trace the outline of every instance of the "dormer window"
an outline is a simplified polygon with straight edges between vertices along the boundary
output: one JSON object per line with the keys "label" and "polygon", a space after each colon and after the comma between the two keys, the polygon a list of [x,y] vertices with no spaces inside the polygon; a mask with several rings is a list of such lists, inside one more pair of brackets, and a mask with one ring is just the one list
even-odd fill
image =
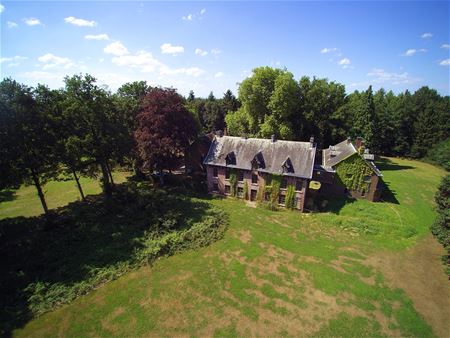
{"label": "dormer window", "polygon": [[265,167],[265,164],[263,156],[260,150],[254,157],[251,162],[251,166],[253,170],[262,169],[266,168]]}
{"label": "dormer window", "polygon": [[282,172],[285,173],[294,173],[294,168],[291,161],[289,157],[288,157],[284,163],[283,162],[282,168]]}
{"label": "dormer window", "polygon": [[229,153],[228,153],[225,159],[226,163],[226,165],[236,165],[236,157],[234,151],[233,151]]}

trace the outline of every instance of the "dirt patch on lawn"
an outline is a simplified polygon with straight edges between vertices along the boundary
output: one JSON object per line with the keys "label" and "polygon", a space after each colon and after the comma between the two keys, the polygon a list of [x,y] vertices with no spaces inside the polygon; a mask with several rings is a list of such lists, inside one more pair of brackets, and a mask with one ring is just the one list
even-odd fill
{"label": "dirt patch on lawn", "polygon": [[239,240],[245,244],[247,244],[251,241],[252,237],[252,236],[249,230],[241,230],[238,234],[238,236]]}
{"label": "dirt patch on lawn", "polygon": [[446,252],[433,236],[429,235],[421,240],[413,247],[400,253],[389,253],[385,252],[377,254],[368,258],[367,262],[380,270],[385,277],[387,282],[391,287],[403,289],[413,302],[415,308],[425,319],[432,327],[434,332],[440,337],[448,338],[450,330],[449,320],[450,316],[450,284],[441,264],[441,258]]}

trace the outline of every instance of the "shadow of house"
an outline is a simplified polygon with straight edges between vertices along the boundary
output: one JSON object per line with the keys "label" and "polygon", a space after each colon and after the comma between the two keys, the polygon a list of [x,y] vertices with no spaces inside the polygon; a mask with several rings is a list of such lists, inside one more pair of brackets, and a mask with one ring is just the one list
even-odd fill
{"label": "shadow of house", "polygon": [[[122,185],[111,199],[107,200],[100,195],[87,197],[87,202],[75,202],[54,211],[50,219],[43,216],[26,218],[22,217],[3,219],[0,223],[0,337],[10,337],[14,329],[21,327],[35,316],[92,290],[92,288],[105,281],[116,278],[131,268],[143,264],[144,254],[140,251],[148,240],[178,230],[187,229],[193,224],[200,221],[208,211],[209,206],[206,202],[196,201],[161,190],[148,190],[137,193],[127,189]],[[99,276],[100,269],[104,274]]]}
{"label": "shadow of house", "polygon": [[349,204],[351,204],[357,201],[357,199],[350,197],[344,196],[346,197],[336,197],[328,200],[328,202],[323,208],[321,211],[326,212],[330,212],[339,215],[343,207]]}
{"label": "shadow of house", "polygon": [[395,204],[400,204],[400,203],[396,197],[396,192],[390,188],[390,185],[384,181],[382,181],[383,187],[381,198],[381,201]]}

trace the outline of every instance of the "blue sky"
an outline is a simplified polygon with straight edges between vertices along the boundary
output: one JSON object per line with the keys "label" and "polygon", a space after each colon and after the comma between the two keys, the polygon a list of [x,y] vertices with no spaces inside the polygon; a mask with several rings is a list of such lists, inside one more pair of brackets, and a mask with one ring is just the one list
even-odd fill
{"label": "blue sky", "polygon": [[175,87],[185,96],[191,89],[199,96],[206,96],[211,90],[219,97],[229,88],[236,92],[238,83],[251,74],[253,68],[260,66],[286,67],[298,80],[302,75],[323,77],[345,84],[347,92],[365,90],[371,84],[376,89],[382,87],[397,93],[406,89],[414,90],[426,84],[445,95],[449,94],[450,49],[449,2],[350,2],[219,2],[81,1],[36,2],[20,1],[1,1],[1,28],[0,73],[2,78],[9,76],[29,86],[44,83],[53,88],[62,87],[64,76],[76,73],[90,73],[114,90],[123,83],[136,80],[146,80],[149,84]]}

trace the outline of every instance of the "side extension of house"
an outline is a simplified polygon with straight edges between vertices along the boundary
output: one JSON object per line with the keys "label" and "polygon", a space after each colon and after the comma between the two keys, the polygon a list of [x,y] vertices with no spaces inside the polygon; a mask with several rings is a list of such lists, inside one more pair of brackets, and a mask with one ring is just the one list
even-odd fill
{"label": "side extension of house", "polygon": [[323,195],[333,196],[340,195],[349,195],[354,198],[365,199],[372,201],[378,201],[381,197],[382,188],[381,173],[373,162],[375,156],[369,153],[369,149],[365,148],[363,138],[357,138],[354,143],[348,137],[348,139],[326,149],[322,150],[322,163],[315,165],[313,180],[317,181],[321,183],[320,193]]}

